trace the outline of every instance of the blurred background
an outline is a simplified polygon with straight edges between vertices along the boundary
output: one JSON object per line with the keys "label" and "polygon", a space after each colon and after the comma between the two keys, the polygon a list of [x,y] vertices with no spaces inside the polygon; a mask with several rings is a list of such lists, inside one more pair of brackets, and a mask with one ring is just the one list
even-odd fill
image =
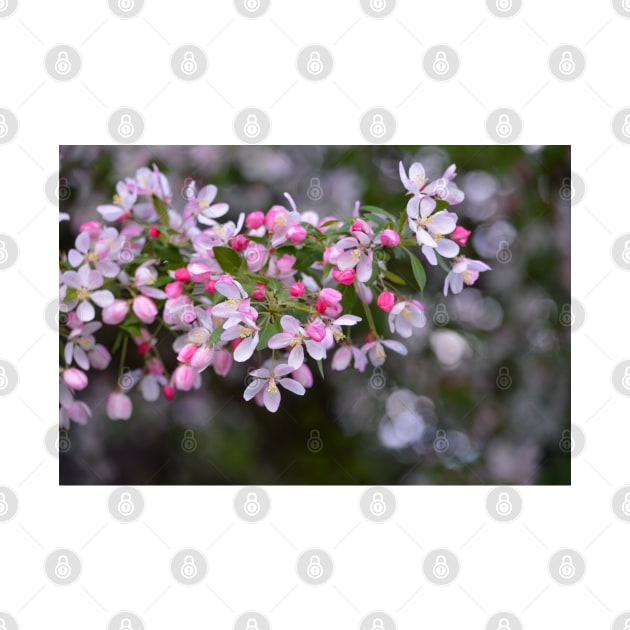
{"label": "blurred background", "polygon": [[[570,484],[570,210],[572,197],[569,146],[339,146],[321,147],[309,146],[65,146],[60,148],[60,210],[71,214],[71,221],[60,223],[60,250],[70,249],[82,221],[97,219],[96,205],[110,202],[117,180],[133,175],[137,167],[156,163],[169,178],[173,191],[173,206],[182,209],[190,182],[200,186],[214,182],[219,188],[218,201],[230,203],[230,220],[243,211],[264,210],[284,201],[283,192],[292,194],[300,211],[314,209],[322,215],[350,216],[355,200],[399,213],[406,209],[406,196],[398,175],[398,162],[421,161],[432,179],[454,161],[458,168],[457,184],[466,192],[466,201],[453,208],[464,227],[474,230],[464,253],[486,261],[493,269],[457,296],[442,294],[444,272],[426,265],[429,280],[423,297],[429,325],[404,342],[410,350],[407,358],[391,353],[382,369],[333,371],[326,364],[324,381],[313,364],[314,385],[302,398],[286,392],[276,415],[242,400],[247,366],[235,363],[227,378],[218,377],[210,369],[203,373],[204,386],[197,392],[179,393],[173,402],[148,403],[133,391],[134,413],[129,422],[112,422],[105,416],[105,400],[117,381],[118,361],[116,355],[108,372],[90,372],[90,387],[78,396],[90,404],[95,415],[86,427],[74,425],[65,437],[71,447],[60,455],[60,484],[371,484]],[[158,347],[166,362],[175,365],[170,336],[165,336]],[[116,332],[105,327],[96,336],[111,349]],[[126,360],[132,370],[142,364],[133,354]]]}

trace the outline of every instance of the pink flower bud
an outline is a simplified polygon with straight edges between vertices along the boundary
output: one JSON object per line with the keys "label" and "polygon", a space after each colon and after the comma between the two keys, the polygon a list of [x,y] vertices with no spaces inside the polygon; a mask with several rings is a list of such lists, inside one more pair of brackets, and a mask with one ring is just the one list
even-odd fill
{"label": "pink flower bud", "polygon": [[377,305],[385,312],[390,312],[393,307],[395,302],[395,298],[394,294],[388,291],[384,291],[378,296],[377,301]]}
{"label": "pink flower bud", "polygon": [[301,225],[296,225],[290,227],[287,231],[287,237],[294,243],[299,243],[305,240],[307,235],[307,230]]}
{"label": "pink flower bud", "polygon": [[244,250],[249,244],[250,240],[242,234],[237,234],[232,241],[232,247],[235,251],[240,252]]}
{"label": "pink flower bud", "polygon": [[216,289],[216,282],[218,281],[214,280],[211,279],[206,281],[205,288],[206,292],[210,294],[213,294],[217,292]]}
{"label": "pink flower bud", "polygon": [[108,367],[112,357],[106,347],[101,344],[96,344],[88,353],[88,357],[91,367],[96,369],[103,370]]}
{"label": "pink flower bud", "polygon": [[76,391],[80,391],[86,388],[88,384],[88,377],[83,371],[77,368],[66,368],[63,373],[63,379],[66,385],[71,389]]}
{"label": "pink flower bud", "polygon": [[389,247],[393,247],[398,246],[400,242],[400,238],[399,234],[395,231],[391,229],[385,229],[381,234],[381,241],[382,245]]}
{"label": "pink flower bud", "polygon": [[318,342],[323,340],[326,334],[326,328],[321,320],[316,320],[306,325],[305,331],[310,338]]}
{"label": "pink flower bud", "polygon": [[198,348],[195,344],[188,343],[181,348],[177,356],[177,360],[182,363],[189,363],[193,355],[194,355]]}
{"label": "pink flower bud", "polygon": [[88,232],[92,238],[93,238],[99,234],[102,228],[101,224],[97,221],[90,221],[82,223],[78,231],[83,232]]}
{"label": "pink flower bud", "polygon": [[224,350],[218,350],[215,354],[213,365],[215,371],[218,375],[222,376],[226,376],[231,369],[232,361],[232,355],[228,351]]}
{"label": "pink flower bud", "polygon": [[126,301],[117,299],[109,306],[102,309],[102,319],[105,324],[112,325],[119,325],[126,317],[129,310],[129,303]]}
{"label": "pink flower bud", "polygon": [[295,282],[290,288],[290,292],[291,296],[296,297],[300,297],[304,295],[305,291],[305,287],[303,283],[299,282]]}
{"label": "pink flower bud", "polygon": [[106,409],[108,417],[112,420],[127,420],[131,417],[132,411],[132,403],[130,398],[125,394],[121,392],[112,392],[108,399]]}
{"label": "pink flower bud", "polygon": [[306,388],[310,388],[313,384],[313,375],[310,369],[306,363],[303,363],[300,367],[291,374],[291,377],[298,381],[300,383]]}
{"label": "pink flower bud", "polygon": [[265,285],[261,283],[257,283],[255,288],[252,292],[252,297],[257,300],[261,301],[265,299],[265,293],[266,289]]}
{"label": "pink flower bud", "polygon": [[155,239],[159,237],[161,233],[160,232],[156,225],[152,225],[149,231],[149,235],[150,237]]}
{"label": "pink flower bud", "polygon": [[268,231],[271,232],[276,228],[286,224],[288,216],[288,212],[283,206],[275,205],[266,213],[264,221],[265,221],[265,225]]}
{"label": "pink flower bud", "polygon": [[202,263],[192,263],[187,266],[187,270],[190,275],[190,279],[195,282],[203,282],[208,279],[211,273],[211,269],[206,265]]}
{"label": "pink flower bud", "polygon": [[184,286],[181,282],[175,281],[176,282],[167,283],[164,289],[165,292],[169,298],[176,298],[182,295]]}
{"label": "pink flower bud", "polygon": [[180,268],[175,271],[174,275],[176,280],[183,282],[186,282],[190,280],[190,275],[189,271],[185,268]]}
{"label": "pink flower bud", "polygon": [[134,298],[132,310],[141,321],[147,324],[153,323],[158,313],[157,307],[152,299],[142,295],[141,295]]}
{"label": "pink flower bud", "polygon": [[247,228],[252,230],[257,229],[262,226],[265,220],[265,216],[263,212],[255,211],[247,215],[245,222]]}
{"label": "pink flower bud", "polygon": [[156,357],[152,357],[147,360],[146,365],[148,370],[152,375],[157,376],[161,376],[164,372],[164,367],[161,361]]}
{"label": "pink flower bud", "polygon": [[372,231],[370,227],[363,221],[362,220],[358,220],[353,222],[351,226],[350,231],[358,231],[363,232],[369,235]]}
{"label": "pink flower bud", "polygon": [[338,290],[330,288],[325,288],[320,291],[318,295],[319,299],[327,303],[333,304],[341,301],[343,296]]}
{"label": "pink flower bud", "polygon": [[195,380],[195,372],[193,368],[187,365],[180,365],[175,370],[173,374],[173,384],[175,388],[181,391],[189,391],[193,388]]}
{"label": "pink flower bud", "polygon": [[462,247],[466,246],[469,237],[472,232],[458,225],[455,229],[450,235],[450,238],[455,242]]}
{"label": "pink flower bud", "polygon": [[342,271],[338,269],[334,269],[332,272],[333,277],[341,284],[346,285],[350,285],[354,282],[355,274],[355,268],[350,268]]}
{"label": "pink flower bud", "polygon": [[212,347],[205,346],[203,347],[199,347],[195,352],[190,361],[190,365],[198,371],[202,371],[208,367],[212,363],[214,351]]}
{"label": "pink flower bud", "polygon": [[172,400],[175,396],[176,391],[174,387],[168,384],[163,386],[162,390],[164,397],[168,400]]}

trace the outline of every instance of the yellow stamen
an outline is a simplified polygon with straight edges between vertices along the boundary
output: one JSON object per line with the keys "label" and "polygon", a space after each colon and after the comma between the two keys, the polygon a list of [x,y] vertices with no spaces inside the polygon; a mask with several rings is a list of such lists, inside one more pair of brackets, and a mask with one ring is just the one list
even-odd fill
{"label": "yellow stamen", "polygon": [[412,315],[411,311],[408,307],[404,307],[401,313],[405,319],[411,319],[411,315]]}
{"label": "yellow stamen", "polygon": [[244,339],[252,335],[252,329],[242,326],[240,326],[240,339]]}
{"label": "yellow stamen", "polygon": [[92,252],[88,254],[86,258],[88,262],[95,262],[99,260],[100,259],[98,254],[96,252]]}
{"label": "yellow stamen", "polygon": [[82,301],[87,300],[90,294],[88,289],[84,287],[80,289],[79,289],[78,293],[77,298]]}
{"label": "yellow stamen", "polygon": [[272,394],[278,393],[278,389],[273,378],[271,378],[269,382],[268,388],[268,392]]}

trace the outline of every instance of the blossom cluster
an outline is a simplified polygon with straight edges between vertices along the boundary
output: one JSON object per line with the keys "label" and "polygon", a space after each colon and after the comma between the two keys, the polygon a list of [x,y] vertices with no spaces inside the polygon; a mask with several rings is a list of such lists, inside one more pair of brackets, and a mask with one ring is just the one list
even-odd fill
{"label": "blossom cluster", "polygon": [[[173,399],[177,393],[201,388],[203,372],[209,369],[225,377],[236,363],[257,363],[250,368],[243,396],[274,413],[281,404],[281,389],[300,396],[313,385],[315,364],[323,377],[322,362],[330,357],[332,371],[353,368],[363,373],[368,364],[379,368],[391,352],[406,356],[407,348],[396,336],[405,339],[427,324],[423,304],[417,299],[424,290],[426,275],[422,261],[445,271],[444,294],[459,292],[490,267],[461,253],[471,232],[458,224],[458,215],[448,209],[464,200],[464,194],[455,183],[456,170],[454,164],[439,178],[429,182],[420,163],[412,163],[407,174],[401,162],[399,175],[409,197],[405,212],[399,213],[357,203],[349,217],[322,216],[312,210],[300,211],[287,193],[285,205],[274,205],[266,211],[241,212],[234,220],[218,221],[229,212],[229,205],[217,201],[216,185],[190,189],[182,209],[176,209],[168,179],[156,166],[139,168],[134,176],[118,182],[112,203],[97,207],[99,218],[82,224],[72,249],[60,255],[60,426],[68,428],[71,421],[85,425],[93,412],[77,395],[89,386],[91,370],[107,370],[113,354],[120,353],[119,379],[105,406],[111,420],[128,420],[134,411],[129,391],[136,387],[145,400]],[[161,355],[159,345],[167,334],[177,359],[171,372]],[[113,327],[117,337],[111,348],[97,342],[97,334],[105,327]],[[135,348],[137,369],[126,368],[129,348]]]}

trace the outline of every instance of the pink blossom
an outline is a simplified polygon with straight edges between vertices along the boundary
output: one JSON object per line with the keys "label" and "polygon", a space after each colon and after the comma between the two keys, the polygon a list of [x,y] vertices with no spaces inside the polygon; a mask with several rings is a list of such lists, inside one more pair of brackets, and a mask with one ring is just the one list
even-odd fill
{"label": "pink blossom", "polygon": [[74,268],[86,263],[91,264],[106,277],[112,278],[117,276],[120,270],[117,264],[109,260],[109,256],[119,237],[118,231],[111,227],[103,229],[98,222],[92,222],[83,226],[88,226],[77,237],[75,241],[75,249],[70,249],[68,253],[68,261]]}
{"label": "pink blossom", "polygon": [[341,271],[356,267],[356,276],[359,282],[367,282],[370,278],[372,274],[373,251],[369,246],[372,238],[362,231],[354,231],[354,236],[341,239],[335,246],[344,252],[338,256],[337,265]]}
{"label": "pink blossom", "polygon": [[487,264],[481,261],[469,259],[465,257],[458,257],[450,270],[445,279],[443,293],[447,296],[449,288],[453,294],[459,294],[463,289],[464,284],[469,285],[473,285],[476,281],[480,273],[491,269]]}
{"label": "pink blossom", "polygon": [[239,318],[234,317],[229,320],[235,323],[225,328],[221,336],[221,341],[229,341],[238,340],[239,342],[233,353],[234,360],[238,362],[243,362],[249,360],[255,351],[259,341],[259,330],[254,321],[245,315],[241,315]]}
{"label": "pink blossom", "polygon": [[112,360],[111,354],[105,346],[101,344],[97,344],[87,353],[90,366],[95,369],[102,370],[106,370]]}
{"label": "pink blossom", "polygon": [[132,309],[135,314],[141,321],[147,324],[153,324],[158,313],[157,307],[152,299],[143,295],[134,297]]}
{"label": "pink blossom", "polygon": [[345,285],[349,285],[353,284],[355,277],[355,269],[350,268],[343,271],[341,271],[338,269],[333,269],[332,274],[335,280],[339,283]]}
{"label": "pink blossom", "polygon": [[306,388],[312,387],[314,381],[312,372],[308,365],[305,363],[292,373],[292,375],[295,380],[301,384]]}
{"label": "pink blossom", "polygon": [[391,332],[396,332],[405,338],[411,337],[414,328],[420,328],[425,326],[426,322],[426,318],[423,305],[415,300],[411,301],[404,300],[398,303],[392,308],[388,318],[389,327]]}
{"label": "pink blossom", "polygon": [[190,263],[187,267],[190,277],[193,282],[205,282],[210,276],[213,270],[207,265],[202,263],[197,262],[195,263]]}
{"label": "pink blossom", "polygon": [[175,269],[174,276],[177,281],[183,282],[187,282],[191,279],[190,273],[187,268],[180,268],[176,270]]}
{"label": "pink blossom", "polygon": [[304,395],[305,389],[303,385],[293,378],[282,378],[286,375],[294,371],[290,365],[284,364],[277,364],[272,370],[265,368],[255,369],[249,374],[253,379],[244,392],[244,399],[248,401],[255,397],[259,393],[264,391],[263,396],[263,402],[268,411],[274,413],[278,410],[281,400],[281,396],[278,385],[298,395]]}
{"label": "pink blossom", "polygon": [[153,265],[154,260],[149,260],[139,266],[136,270],[134,276],[134,283],[137,289],[145,296],[156,299],[166,299],[168,296],[164,291],[154,286],[158,279],[158,274],[157,270]]}
{"label": "pink blossom", "polygon": [[[318,360],[325,358],[326,354],[326,350],[321,342],[325,335],[325,328],[322,322],[317,323],[313,322],[306,327],[310,329],[310,333],[306,331],[295,317],[288,315],[284,315],[280,321],[284,332],[273,335],[268,342],[268,347],[272,349],[291,348],[288,359],[288,364],[294,370],[299,368],[304,362],[304,345],[308,353],[313,359]],[[310,337],[312,333],[316,338]]]}
{"label": "pink blossom", "polygon": [[257,300],[261,301],[265,299],[265,293],[266,289],[265,285],[261,283],[257,283],[255,287],[254,291],[252,291],[252,297]]}
{"label": "pink blossom", "polygon": [[384,291],[380,293],[377,299],[377,305],[385,312],[390,312],[393,307],[395,302],[395,298],[394,294],[388,291]]}
{"label": "pink blossom", "polygon": [[71,420],[81,425],[86,425],[92,414],[91,410],[87,404],[81,401],[75,400],[71,391],[61,382],[59,388],[60,411],[59,414],[59,427],[65,429],[69,429]]}
{"label": "pink blossom", "polygon": [[104,308],[102,312],[102,319],[105,324],[112,325],[118,325],[125,319],[128,313],[130,306],[128,301],[117,299],[112,302],[112,304]]}
{"label": "pink blossom", "polygon": [[278,270],[281,275],[285,276],[293,273],[293,267],[296,261],[296,256],[285,254],[276,260],[276,265]]}
{"label": "pink blossom", "polygon": [[99,322],[90,322],[85,324],[79,320],[77,324],[73,324],[64,349],[64,359],[69,366],[74,361],[78,366],[84,370],[90,369],[90,362],[88,354],[95,346],[95,338],[92,334],[99,330],[103,325]]}
{"label": "pink blossom", "polygon": [[215,353],[213,364],[214,371],[221,376],[226,376],[229,372],[231,368],[232,364],[232,357],[231,353],[226,350],[216,350]]}
{"label": "pink blossom", "polygon": [[296,225],[290,227],[287,231],[287,236],[289,240],[296,244],[301,242],[305,240],[307,235],[306,229],[301,225]]}
{"label": "pink blossom", "polygon": [[190,365],[200,373],[212,364],[214,356],[214,348],[210,346],[202,346],[197,348],[190,360]]}
{"label": "pink blossom", "polygon": [[267,249],[263,244],[252,241],[244,251],[243,254],[249,271],[256,273],[261,270],[268,258],[268,253]]}
{"label": "pink blossom", "polygon": [[91,303],[91,301],[101,307],[106,307],[111,305],[114,300],[113,294],[108,290],[95,290],[102,286],[104,281],[101,272],[90,269],[89,265],[85,264],[80,267],[78,271],[66,271],[63,275],[63,282],[68,286],[77,290],[77,297],[79,304],[77,310],[77,314],[80,320],[88,322],[94,319],[95,315],[95,310]]}
{"label": "pink blossom", "polygon": [[132,403],[130,398],[124,393],[119,391],[115,391],[110,394],[108,398],[106,409],[108,417],[112,420],[128,420],[132,414]]}
{"label": "pink blossom", "polygon": [[247,228],[253,230],[257,229],[261,227],[265,221],[265,216],[263,212],[258,211],[254,211],[247,215],[245,222]]}
{"label": "pink blossom", "polygon": [[181,296],[183,292],[184,287],[183,283],[178,281],[174,281],[176,282],[167,283],[164,288],[165,292],[169,298],[175,298]]}
{"label": "pink blossom", "polygon": [[80,391],[86,388],[88,384],[88,376],[80,369],[71,367],[64,370],[63,373],[63,378],[65,383],[71,390]]}
{"label": "pink blossom", "polygon": [[391,229],[386,229],[381,232],[380,237],[380,241],[383,246],[392,247],[398,246],[400,242],[400,235],[395,231]]}
{"label": "pink blossom", "polygon": [[162,392],[164,396],[165,399],[170,401],[171,400],[175,397],[176,390],[172,385],[168,384],[167,384],[162,387]]}
{"label": "pink blossom", "polygon": [[450,238],[462,247],[466,246],[468,239],[472,232],[458,225],[452,233],[451,232]]}
{"label": "pink blossom", "polygon": [[407,355],[407,349],[402,343],[392,340],[383,340],[377,339],[368,342],[362,346],[361,353],[365,358],[366,354],[372,365],[376,367],[383,365],[386,359],[385,347],[403,356]]}
{"label": "pink blossom", "polygon": [[195,371],[190,365],[180,365],[174,370],[172,378],[173,386],[180,391],[190,391],[193,387],[195,383],[195,377],[196,379]]}
{"label": "pink blossom", "polygon": [[244,250],[248,246],[251,241],[246,237],[242,234],[237,234],[232,241],[232,247],[235,251],[240,252]]}
{"label": "pink blossom", "polygon": [[291,296],[296,297],[300,297],[304,295],[305,291],[305,287],[303,283],[299,282],[296,282],[291,285],[290,289],[289,293],[290,291]]}
{"label": "pink blossom", "polygon": [[305,330],[306,334],[314,340],[318,342],[322,340],[325,336],[326,332],[326,328],[324,324],[321,320],[315,320],[310,322],[305,326]]}
{"label": "pink blossom", "polygon": [[216,186],[212,185],[208,185],[201,188],[196,197],[188,201],[184,209],[184,218],[192,217],[196,217],[197,221],[206,225],[212,225],[216,222],[213,220],[226,214],[229,209],[229,205],[225,203],[212,204],[216,197],[218,190]]}
{"label": "pink blossom", "polygon": [[367,360],[366,356],[362,353],[360,349],[351,344],[345,344],[338,348],[338,349],[333,356],[331,366],[334,371],[342,371],[349,367],[350,363],[354,360],[354,366],[358,371],[363,372],[366,366]]}

